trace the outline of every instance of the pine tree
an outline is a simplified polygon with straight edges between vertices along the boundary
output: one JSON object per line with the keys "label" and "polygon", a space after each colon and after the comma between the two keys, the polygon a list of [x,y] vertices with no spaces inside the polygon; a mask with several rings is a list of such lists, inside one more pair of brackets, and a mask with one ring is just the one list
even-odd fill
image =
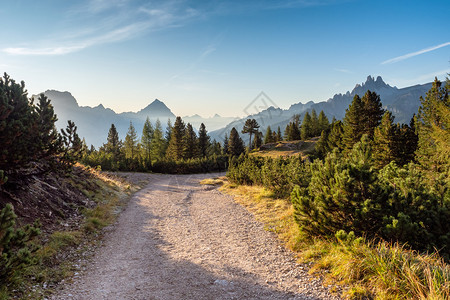
{"label": "pine tree", "polygon": [[273,135],[272,131],[270,126],[268,126],[266,130],[266,132],[264,136],[264,144],[272,143],[274,142]]}
{"label": "pine tree", "polygon": [[173,126],[169,117],[167,124],[165,136],[165,144],[164,151],[162,151],[166,154],[171,138],[172,134]]}
{"label": "pine tree", "polygon": [[193,129],[192,125],[189,123],[186,125],[184,138],[183,157],[184,159],[188,159],[197,158],[199,155],[199,148],[197,135]]}
{"label": "pine tree", "polygon": [[416,125],[418,136],[418,149],[416,153],[418,162],[427,170],[432,172],[450,175],[450,129],[450,98],[448,92],[450,87],[448,79],[444,87],[436,77],[431,88],[427,93],[425,99],[421,97],[421,105],[418,112]]}
{"label": "pine tree", "polygon": [[232,156],[238,156],[246,151],[245,150],[244,144],[237,131],[234,127],[233,127],[230,133],[230,135],[228,143],[228,153]]}
{"label": "pine tree", "polygon": [[257,149],[261,147],[262,143],[262,132],[256,131],[255,134],[255,138],[254,138],[252,147],[253,149]]}
{"label": "pine tree", "polygon": [[319,123],[316,111],[314,110],[316,109],[312,109],[311,112],[311,132],[310,137],[314,137],[320,135],[321,133],[319,126]]}
{"label": "pine tree", "polygon": [[161,122],[157,119],[153,133],[151,147],[151,154],[152,158],[158,161],[164,158],[165,154],[166,143],[163,137],[163,133],[162,129]]}
{"label": "pine tree", "polygon": [[143,128],[141,139],[141,142],[143,153],[142,157],[143,155],[144,161],[148,163],[146,164],[151,164],[152,159],[151,158],[152,139],[154,135],[154,129],[148,117],[147,118]]}
{"label": "pine tree", "polygon": [[36,108],[37,118],[37,128],[38,140],[35,142],[38,144],[39,152],[39,157],[42,158],[48,159],[52,156],[61,152],[62,143],[62,139],[57,130],[55,124],[57,120],[57,117],[51,104],[49,99],[43,94],[40,94]]}
{"label": "pine tree", "polygon": [[224,141],[223,140],[223,145],[222,150],[223,148],[223,154],[225,155],[229,154],[229,148],[228,150],[229,141],[228,136],[229,135],[225,134]]}
{"label": "pine tree", "polygon": [[[243,128],[242,133],[249,133],[249,147],[250,151],[252,147],[252,143],[251,141],[252,135],[258,131],[259,125],[255,119],[247,119],[245,123]],[[231,139],[231,136],[230,137]]]}
{"label": "pine tree", "polygon": [[33,108],[27,97],[27,92],[23,81],[19,85],[4,72],[4,77],[0,79],[0,169],[6,171],[26,165],[36,157],[36,146],[35,142],[36,132],[33,130],[36,124],[36,115],[33,111]]}
{"label": "pine tree", "polygon": [[64,151],[62,157],[62,162],[68,169],[75,164],[75,162],[81,158],[82,142],[77,133],[77,126],[75,126],[75,123],[68,119],[68,124],[65,130],[61,129],[64,146]]}
{"label": "pine tree", "polygon": [[208,136],[206,128],[204,124],[202,122],[199,129],[198,144],[201,158],[202,157],[206,157],[208,154],[208,150],[211,144],[210,141],[210,137]]}
{"label": "pine tree", "polygon": [[277,141],[282,141],[283,139],[283,137],[281,131],[280,126],[278,126],[277,133]]}
{"label": "pine tree", "polygon": [[328,129],[330,125],[329,121],[327,117],[323,111],[322,109],[318,117],[318,126],[319,130],[318,134],[321,134],[322,131]]}
{"label": "pine tree", "polygon": [[220,142],[218,142],[214,139],[211,144],[209,148],[208,149],[208,156],[215,156],[222,155],[223,151],[222,147]]}
{"label": "pine tree", "polygon": [[362,128],[363,134],[368,134],[369,139],[373,139],[374,130],[380,123],[385,111],[382,107],[382,102],[381,104],[380,96],[375,93],[368,90],[364,96],[362,97],[361,101],[363,105],[362,116]]}
{"label": "pine tree", "polygon": [[175,160],[179,160],[183,158],[184,148],[185,125],[182,119],[178,116],[171,130],[169,144],[167,149],[166,156],[167,158]]}
{"label": "pine tree", "polygon": [[111,124],[111,126],[109,130],[107,139],[107,143],[103,145],[103,147],[107,153],[111,153],[115,162],[118,162],[120,159],[122,148],[122,142],[119,138],[119,136],[116,128],[114,124]]}
{"label": "pine tree", "polygon": [[138,140],[136,131],[131,121],[130,120],[130,125],[127,134],[125,138],[124,146],[125,158],[130,159],[132,159],[137,158],[138,152]]}
{"label": "pine tree", "polygon": [[313,126],[312,119],[309,113],[307,111],[304,116],[300,132],[301,132],[301,139],[304,140],[305,140],[313,136]]}
{"label": "pine tree", "polygon": [[396,153],[395,145],[396,127],[393,122],[394,118],[390,112],[386,111],[382,118],[381,123],[374,131],[373,148],[373,157],[375,164],[376,168],[380,169],[395,159],[395,151]]}
{"label": "pine tree", "polygon": [[346,112],[343,122],[343,135],[342,139],[343,147],[347,152],[351,150],[356,143],[360,140],[363,134],[362,125],[363,119],[362,114],[363,108],[363,104],[360,97],[357,95],[355,95],[352,102]]}
{"label": "pine tree", "polygon": [[344,148],[343,139],[344,131],[343,124],[340,120],[338,121],[334,120],[331,125],[331,128],[330,133],[328,137],[328,147],[329,151],[330,151],[336,148],[341,152]]}

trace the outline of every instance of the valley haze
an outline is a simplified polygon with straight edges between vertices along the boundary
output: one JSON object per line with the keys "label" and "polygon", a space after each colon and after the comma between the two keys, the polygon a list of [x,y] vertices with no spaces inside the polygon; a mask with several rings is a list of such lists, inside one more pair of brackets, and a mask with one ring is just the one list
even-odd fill
{"label": "valley haze", "polygon": [[[355,85],[354,89],[341,94],[337,94],[325,101],[320,102],[294,103],[287,109],[276,107],[276,102],[270,99],[252,99],[247,103],[243,103],[241,107],[236,108],[237,114],[241,111],[252,111],[244,109],[250,104],[260,110],[242,118],[221,116],[216,113],[213,117],[205,118],[198,115],[184,116],[183,120],[187,123],[191,123],[195,129],[199,128],[201,123],[204,123],[212,139],[222,142],[225,136],[234,126],[240,132],[246,119],[255,118],[261,126],[260,131],[264,132],[269,125],[274,131],[279,126],[283,133],[286,126],[294,115],[298,114],[302,117],[305,112],[315,109],[318,114],[322,109],[329,119],[342,119],[349,105],[356,94],[362,97],[368,89],[379,94],[384,108],[389,110],[395,115],[395,122],[408,123],[413,115],[418,109],[420,105],[420,97],[424,97],[431,86],[431,83],[416,85],[399,89],[386,84],[380,76],[376,77],[368,76],[365,82]],[[166,106],[164,102],[157,99],[154,100],[144,108],[136,112],[117,113],[101,104],[94,107],[80,106],[70,92],[63,92],[52,90],[48,90],[43,93],[51,100],[58,118],[57,127],[64,128],[69,120],[74,121],[78,128],[79,135],[84,138],[88,146],[93,145],[97,148],[106,142],[109,129],[113,123],[116,127],[120,138],[124,140],[131,121],[140,137],[145,120],[148,116],[153,126],[158,118],[164,131],[170,118],[172,125],[176,117],[170,108]],[[262,93],[263,97],[268,96]]]}

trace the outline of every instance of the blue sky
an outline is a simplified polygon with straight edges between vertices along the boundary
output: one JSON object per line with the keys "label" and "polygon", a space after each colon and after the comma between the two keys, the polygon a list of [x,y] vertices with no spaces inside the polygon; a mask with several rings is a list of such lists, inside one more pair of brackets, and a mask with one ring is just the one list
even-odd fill
{"label": "blue sky", "polygon": [[54,0],[17,0],[1,2],[0,10],[1,29],[0,34],[0,71],[9,73],[15,80],[24,80],[30,95],[51,89],[71,92],[81,105],[95,106],[101,103],[118,112],[139,110],[156,98],[162,100],[178,115],[191,115],[197,113],[206,117],[217,113],[228,116],[243,116],[245,107],[263,90],[279,107],[286,108],[296,102],[323,101],[337,93],[344,93],[365,80],[368,75],[381,76],[388,84],[400,87],[429,82],[436,76],[442,80],[450,70],[450,35],[449,26],[450,0],[426,1],[402,0],[394,1],[320,0],[202,1],[84,0],[76,1]]}

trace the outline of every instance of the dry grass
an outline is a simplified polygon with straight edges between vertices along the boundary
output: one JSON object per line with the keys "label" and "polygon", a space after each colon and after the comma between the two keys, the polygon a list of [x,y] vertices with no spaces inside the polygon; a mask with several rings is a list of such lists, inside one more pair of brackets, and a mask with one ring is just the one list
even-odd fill
{"label": "dry grass", "polygon": [[304,262],[313,262],[310,273],[318,273],[326,278],[326,282],[344,286],[344,292],[343,297],[347,299],[396,299],[441,300],[450,299],[450,266],[436,255],[427,255],[408,250],[400,245],[383,242],[376,243],[354,238],[340,239],[325,239],[303,236],[293,218],[293,208],[288,199],[275,199],[271,192],[260,186],[245,186],[232,184],[226,181],[221,189],[225,193],[233,195],[236,201],[253,213],[257,219],[265,224],[267,230],[275,231],[287,247],[297,252],[299,259]]}
{"label": "dry grass", "polygon": [[299,234],[299,229],[293,218],[293,208],[289,200],[283,199],[278,199],[273,196],[273,193],[264,188],[257,186],[236,185],[225,181],[223,186],[219,189],[222,191],[233,196],[237,202],[245,207],[254,214],[257,220],[265,224],[265,229],[269,231],[275,232],[288,248],[295,249],[297,246]]}

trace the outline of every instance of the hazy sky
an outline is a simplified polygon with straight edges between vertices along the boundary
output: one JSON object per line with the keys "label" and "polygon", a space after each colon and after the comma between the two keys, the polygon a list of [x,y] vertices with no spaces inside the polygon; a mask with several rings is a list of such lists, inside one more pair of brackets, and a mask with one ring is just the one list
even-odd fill
{"label": "hazy sky", "polygon": [[50,89],[71,92],[81,105],[95,106],[101,103],[118,112],[139,110],[156,98],[162,100],[178,115],[191,115],[197,113],[206,117],[217,113],[230,116],[244,115],[243,110],[262,90],[280,107],[285,108],[296,102],[323,101],[337,93],[343,93],[365,80],[367,75],[382,76],[387,83],[400,87],[432,81],[435,75],[442,80],[450,70],[450,1],[422,1],[406,0],[384,1],[321,0],[277,1],[187,1],[81,0],[77,1],[59,0],[2,0],[0,7],[0,72],[6,72],[18,81],[24,80],[30,95]]}

